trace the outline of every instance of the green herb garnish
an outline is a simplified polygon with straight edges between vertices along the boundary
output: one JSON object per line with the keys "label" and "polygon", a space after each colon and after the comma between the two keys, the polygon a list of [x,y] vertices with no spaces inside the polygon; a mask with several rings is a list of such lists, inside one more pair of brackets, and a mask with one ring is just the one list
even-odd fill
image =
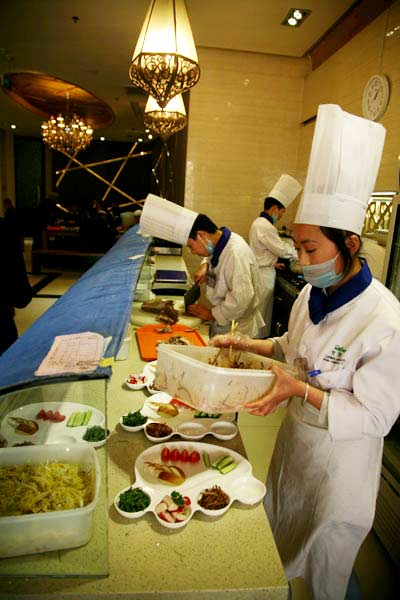
{"label": "green herb garnish", "polygon": [[171,497],[174,502],[177,506],[184,506],[185,502],[183,497],[179,492],[175,491],[174,490],[171,494]]}
{"label": "green herb garnish", "polygon": [[122,423],[127,426],[133,427],[141,425],[145,423],[148,419],[148,417],[141,414],[140,410],[139,410],[135,412],[130,412],[122,417]]}
{"label": "green herb garnish", "polygon": [[122,493],[119,498],[118,503],[118,507],[122,510],[126,512],[136,512],[141,511],[148,507],[150,503],[150,497],[139,488],[130,488],[130,489]]}
{"label": "green herb garnish", "polygon": [[106,438],[107,430],[100,426],[95,425],[97,426],[88,427],[83,437],[84,441],[96,442],[104,440]]}

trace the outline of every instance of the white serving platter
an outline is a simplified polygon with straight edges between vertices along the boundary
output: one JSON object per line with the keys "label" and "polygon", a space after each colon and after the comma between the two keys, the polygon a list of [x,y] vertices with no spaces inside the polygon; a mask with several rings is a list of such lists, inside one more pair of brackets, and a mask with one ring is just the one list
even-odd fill
{"label": "white serving platter", "polygon": [[[148,512],[152,512],[159,523],[168,528],[175,529],[186,526],[197,510],[210,517],[217,517],[223,515],[235,501],[248,505],[254,505],[261,501],[266,491],[265,485],[253,476],[251,465],[244,457],[232,450],[220,446],[196,442],[174,442],[155,445],[142,452],[137,458],[135,464],[135,482],[130,486],[120,491],[114,500],[114,504],[118,512],[126,518],[137,518]],[[165,446],[171,448],[176,448],[180,451],[186,448],[190,452],[197,449],[201,457],[205,451],[208,455],[211,463],[225,455],[232,457],[237,464],[236,468],[225,474],[220,473],[217,469],[205,466],[202,457],[198,463],[162,461],[161,452]],[[191,503],[191,512],[186,520],[173,523],[166,522],[157,515],[156,508],[165,495],[171,494],[174,490],[190,498]],[[140,488],[150,497],[150,504],[146,509],[139,512],[124,512],[118,506],[119,496],[130,488]],[[198,502],[202,492],[206,489],[211,488],[216,485],[229,496],[229,503],[223,508],[216,510],[205,509]],[[153,463],[180,466],[186,477],[185,481],[179,485],[172,485],[165,483],[158,478],[157,472],[147,463]]]}
{"label": "white serving platter", "polygon": [[[178,415],[171,417],[161,414],[157,412],[157,407],[152,406],[153,403],[168,404],[173,397],[165,392],[160,392],[146,399],[140,412],[149,419],[145,424],[134,428],[135,431],[144,430],[146,436],[149,440],[157,443],[166,441],[174,435],[178,435],[184,439],[189,440],[199,440],[209,434],[218,439],[227,441],[234,438],[238,432],[238,428],[234,422],[235,418],[235,413],[227,413],[221,414],[218,418],[194,417],[196,410],[182,407],[177,407],[179,411]],[[150,422],[163,422],[170,426],[172,430],[171,434],[162,438],[151,437],[147,432],[146,427]]]}
{"label": "white serving platter", "polygon": [[[0,427],[0,431],[7,441],[9,446],[17,443],[30,442],[35,445],[48,444],[66,444],[78,442],[89,443],[82,439],[87,428],[95,425],[104,426],[105,422],[105,417],[103,413],[91,406],[72,402],[42,402],[22,406],[8,413],[3,419]],[[31,435],[16,430],[10,418],[15,417],[26,419],[33,420],[38,424],[39,428],[37,432]],[[92,414],[89,421],[86,425],[75,427],[68,427],[67,424],[69,418],[73,412],[82,412],[91,410]],[[58,411],[65,416],[64,421],[58,422],[54,422],[37,418],[37,415],[42,408],[45,411],[51,410],[54,412]]]}

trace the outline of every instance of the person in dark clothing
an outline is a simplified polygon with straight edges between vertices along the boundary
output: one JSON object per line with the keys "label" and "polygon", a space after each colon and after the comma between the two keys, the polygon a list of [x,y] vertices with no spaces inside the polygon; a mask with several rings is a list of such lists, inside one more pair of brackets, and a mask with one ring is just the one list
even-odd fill
{"label": "person in dark clothing", "polygon": [[28,305],[32,298],[32,291],[27,274],[19,237],[14,230],[9,228],[6,219],[0,218],[0,254],[3,258],[3,282],[0,292],[0,355],[4,353],[14,342],[18,338],[18,334],[14,319],[15,308],[23,308]]}

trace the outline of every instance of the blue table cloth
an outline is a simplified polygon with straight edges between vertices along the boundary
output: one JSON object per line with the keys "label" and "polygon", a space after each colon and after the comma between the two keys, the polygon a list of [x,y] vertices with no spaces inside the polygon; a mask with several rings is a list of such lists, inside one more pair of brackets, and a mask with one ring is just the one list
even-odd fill
{"label": "blue table cloth", "polygon": [[[36,377],[34,373],[52,346],[55,336],[91,331],[99,333],[106,337],[113,336],[103,356],[115,357],[123,339],[129,320],[135,290],[140,272],[151,238],[143,238],[138,232],[137,225],[127,231],[105,255],[89,270],[16,341],[0,358],[0,393],[6,393],[16,389],[61,381],[91,378],[105,378],[111,376],[111,367],[100,367],[88,374],[82,375],[70,374],[46,377]],[[141,255],[134,259],[128,258]]]}

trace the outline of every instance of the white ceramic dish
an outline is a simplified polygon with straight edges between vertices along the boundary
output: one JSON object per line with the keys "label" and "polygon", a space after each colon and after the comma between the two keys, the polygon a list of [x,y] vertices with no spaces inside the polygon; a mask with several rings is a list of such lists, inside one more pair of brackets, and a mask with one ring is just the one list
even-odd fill
{"label": "white ceramic dish", "polygon": [[[122,510],[119,506],[119,500],[121,495],[128,490],[137,488],[138,486],[132,485],[126,488],[125,488],[118,493],[114,501],[114,505],[118,513],[122,516],[126,518],[131,519],[138,518],[144,515],[147,509],[141,511],[131,512],[126,511]],[[140,486],[141,490],[148,495],[151,500],[152,490],[144,486]]]}
{"label": "white ceramic dish", "polygon": [[107,440],[110,436],[110,430],[106,429],[106,436],[103,440],[95,441],[85,440],[82,436],[82,441],[90,446],[94,448],[99,448],[105,445],[105,444]]}
{"label": "white ceramic dish", "polygon": [[129,432],[136,432],[142,430],[145,426],[147,424],[148,420],[144,423],[140,425],[136,426],[129,426],[124,424],[123,421],[123,416],[121,416],[119,420],[119,423],[123,429]]}
{"label": "white ceramic dish", "polygon": [[91,502],[82,508],[13,516],[5,516],[0,518],[0,557],[7,557],[38,553],[76,547],[86,544],[91,537],[93,529],[93,516],[95,507],[97,503],[101,479],[99,466],[95,450],[86,444],[75,443],[70,445],[63,445],[59,444],[55,446],[45,445],[29,446],[22,448],[5,448],[0,451],[0,467],[22,464],[29,464],[34,465],[52,462],[60,462],[72,464],[78,464],[84,469],[93,469],[95,480],[94,496]]}
{"label": "white ceramic dish", "polygon": [[153,382],[155,377],[157,365],[157,360],[156,360],[149,362],[143,367],[142,374],[143,375],[147,378],[147,385],[151,385]]}
{"label": "white ceramic dish", "polygon": [[[43,444],[71,444],[75,442],[82,442],[82,438],[88,426],[99,425],[104,427],[105,421],[104,414],[91,406],[87,405],[70,402],[43,402],[41,403],[27,404],[12,411],[3,418],[0,428],[0,432],[6,439],[9,446],[26,441],[36,445]],[[16,417],[35,421],[39,427],[38,431],[32,435],[27,434],[17,431],[9,417]],[[68,427],[67,424],[70,416],[75,412],[85,412],[90,410],[92,413],[89,422],[85,425],[74,427]],[[45,412],[51,410],[54,412],[58,411],[66,417],[62,422],[54,422],[46,420],[38,419],[37,415],[42,408]]]}
{"label": "white ceramic dish", "polygon": [[[210,517],[218,517],[223,515],[235,501],[250,506],[254,505],[261,501],[266,491],[265,485],[253,476],[250,463],[241,455],[229,449],[215,445],[193,442],[171,442],[158,444],[147,449],[137,457],[135,465],[135,483],[121,491],[115,498],[115,506],[119,513],[128,518],[136,518],[150,511],[162,526],[172,529],[177,529],[187,525],[195,513],[199,511]],[[205,467],[202,457],[197,463],[173,461],[162,462],[161,453],[165,447],[191,451],[196,450],[202,456],[203,452],[207,453],[212,463],[222,456],[227,455],[233,458],[237,465],[235,469],[225,474],[220,473],[217,469]],[[156,507],[166,494],[170,494],[175,490],[184,496],[189,496],[191,503],[191,512],[185,521],[169,523],[161,519],[156,513]],[[150,496],[150,504],[143,512],[123,514],[117,505],[120,494],[128,488],[140,488]],[[214,510],[203,508],[198,502],[203,491],[216,485],[219,486],[229,497],[229,502],[224,508]],[[149,463],[167,465],[175,465],[181,468],[186,477],[185,482],[175,486],[164,483],[158,477],[158,471],[151,467]]]}
{"label": "white ceramic dish", "polygon": [[[146,387],[146,385],[148,382],[147,377],[142,374],[138,373],[131,373],[125,380],[125,384],[129,389],[134,390],[140,390]],[[137,379],[137,383],[130,383],[129,379],[132,377],[133,379],[133,377]],[[140,379],[143,378],[142,380]]]}
{"label": "white ceramic dish", "polygon": [[154,443],[163,442],[169,439],[174,435],[178,435],[187,440],[199,440],[208,435],[212,435],[218,439],[228,441],[237,435],[238,429],[234,421],[235,417],[234,413],[223,413],[218,418],[194,417],[196,411],[189,408],[177,406],[179,412],[177,416],[169,417],[163,414],[157,412],[157,408],[152,403],[163,404],[169,404],[173,396],[162,392],[145,400],[144,404],[141,410],[142,414],[149,417],[149,422],[164,422],[172,428],[172,433],[159,439],[148,434],[146,427],[147,423],[137,429],[143,429],[147,438]]}

